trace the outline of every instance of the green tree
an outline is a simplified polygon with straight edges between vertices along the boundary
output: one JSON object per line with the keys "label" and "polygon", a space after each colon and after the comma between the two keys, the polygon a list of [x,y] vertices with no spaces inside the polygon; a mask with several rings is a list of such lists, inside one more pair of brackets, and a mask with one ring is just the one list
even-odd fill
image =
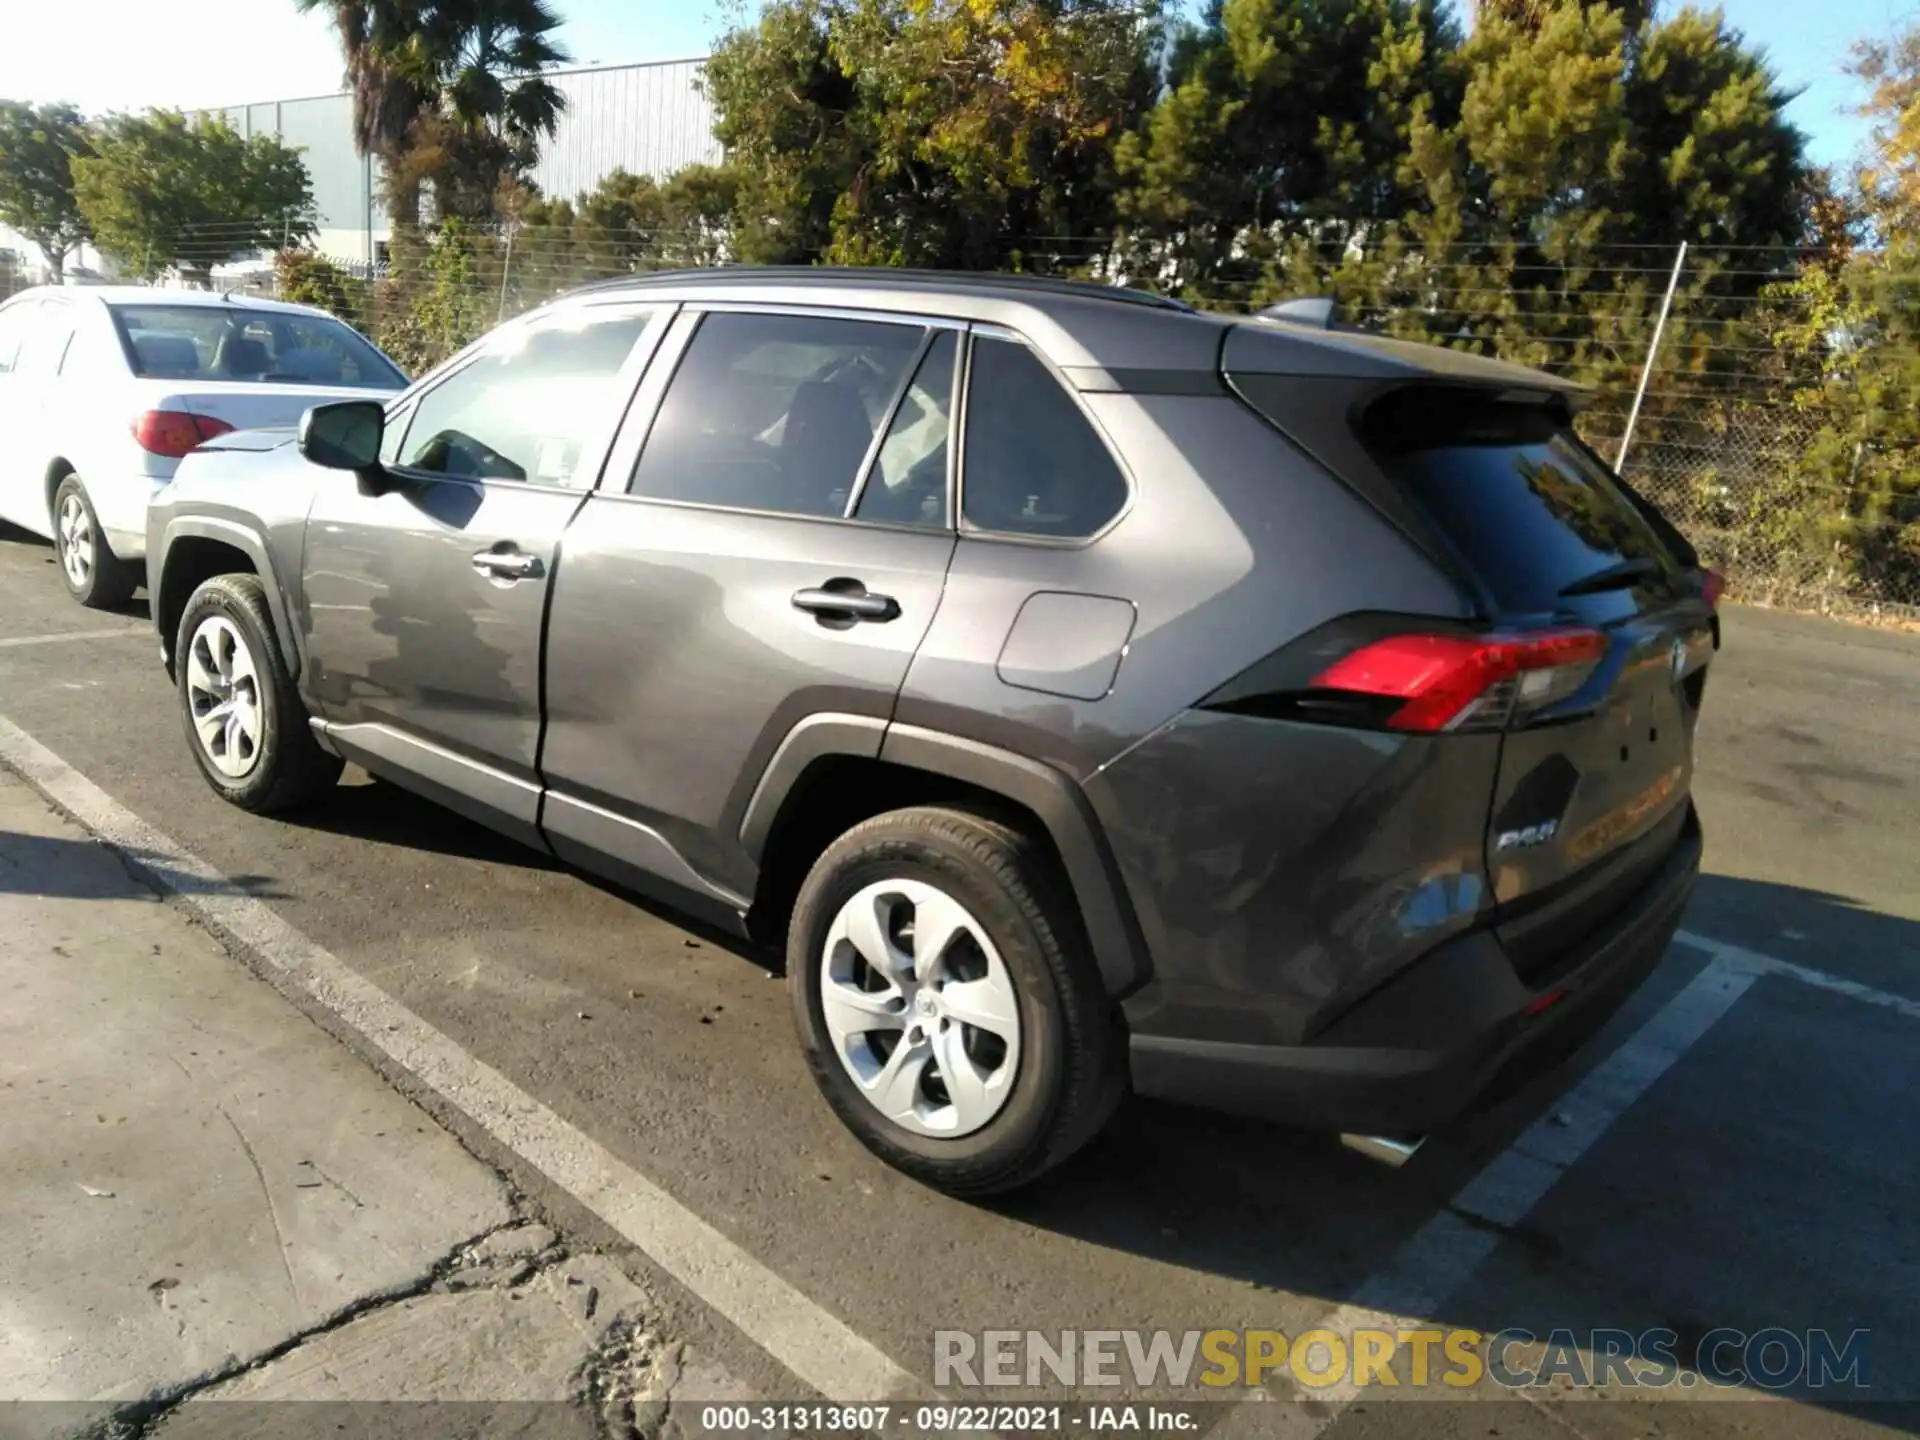
{"label": "green tree", "polygon": [[[294,0],[301,12],[326,10],[333,22],[345,64],[346,84],[352,95],[352,122],[358,153],[379,159],[391,172],[400,169],[413,141],[415,127],[438,99],[439,58],[433,52],[433,39],[420,23],[425,6],[418,0]],[[401,224],[418,221],[418,184],[404,178],[398,186],[389,186],[388,205]]]}
{"label": "green tree", "polygon": [[136,273],[147,277],[172,264],[191,277],[203,279],[212,266],[310,236],[314,228],[312,187],[299,153],[269,134],[245,138],[218,118],[187,119],[178,112],[155,110],[139,116],[115,116],[102,123],[95,135],[95,154],[72,160],[76,199],[97,245]]}
{"label": "green tree", "polygon": [[1140,128],[1119,142],[1118,165],[1126,184],[1118,202],[1136,241],[1135,264],[1182,287],[1240,285],[1260,272],[1262,259],[1289,239],[1309,238],[1331,251],[1405,213],[1417,200],[1404,167],[1416,123],[1451,125],[1459,106],[1458,31],[1437,6],[1420,0],[1223,0],[1176,40],[1166,91]]}
{"label": "green tree", "polygon": [[71,168],[72,160],[93,153],[89,134],[78,111],[67,104],[34,105],[0,100],[0,220],[40,248],[58,282],[68,253],[89,236],[87,224],[75,197]]}
{"label": "green tree", "polygon": [[1151,99],[1152,10],[1121,0],[775,0],[754,24],[727,35],[706,67],[705,82],[734,177],[734,252],[744,259],[979,266],[1045,263],[1058,257],[1022,254],[1021,243],[1039,236],[1048,251],[1106,246],[1112,215],[1111,155],[1114,141]]}

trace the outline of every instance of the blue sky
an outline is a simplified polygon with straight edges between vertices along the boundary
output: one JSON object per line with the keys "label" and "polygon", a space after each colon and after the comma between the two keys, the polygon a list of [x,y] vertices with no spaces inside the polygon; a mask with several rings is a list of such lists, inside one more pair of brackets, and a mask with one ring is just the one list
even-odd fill
{"label": "blue sky", "polygon": [[[323,18],[297,14],[290,0],[98,0],[87,8],[87,33],[112,36],[112,45],[87,45],[75,34],[73,14],[56,5],[15,5],[0,52],[0,97],[35,100],[70,99],[89,111],[166,105],[186,108],[325,93],[339,88],[340,60]],[[1845,112],[1863,97],[1840,70],[1852,41],[1865,35],[1885,35],[1920,13],[1920,0],[1727,0],[1728,21],[1765,49],[1785,85],[1804,90],[1789,112],[1810,138],[1809,152],[1819,163],[1842,163],[1865,138],[1865,125]],[[556,0],[567,20],[562,39],[581,64],[678,58],[702,54],[737,12],[708,0]]]}

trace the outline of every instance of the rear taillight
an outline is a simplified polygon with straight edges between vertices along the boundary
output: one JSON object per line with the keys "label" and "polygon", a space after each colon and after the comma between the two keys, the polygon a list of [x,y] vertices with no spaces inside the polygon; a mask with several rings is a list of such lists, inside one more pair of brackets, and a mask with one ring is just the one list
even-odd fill
{"label": "rear taillight", "polygon": [[1716,607],[1725,589],[1725,577],[1719,572],[1709,569],[1702,571],[1701,589],[1703,598],[1710,607]]}
{"label": "rear taillight", "polygon": [[1426,634],[1395,635],[1364,645],[1321,671],[1312,682],[1314,690],[1330,695],[1364,697],[1394,703],[1378,722],[1397,731],[1428,733],[1465,729],[1497,729],[1578,693],[1606,652],[1607,641],[1597,630],[1561,629],[1550,631],[1473,636]]}
{"label": "rear taillight", "polygon": [[234,426],[215,417],[183,411],[153,410],[138,415],[133,421],[132,430],[137,443],[149,453],[170,458],[181,458],[199,445],[234,430]]}

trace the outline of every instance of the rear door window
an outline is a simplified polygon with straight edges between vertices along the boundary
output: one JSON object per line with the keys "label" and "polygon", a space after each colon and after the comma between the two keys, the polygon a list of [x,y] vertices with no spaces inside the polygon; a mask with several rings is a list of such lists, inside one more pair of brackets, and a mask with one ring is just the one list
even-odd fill
{"label": "rear door window", "polygon": [[854,517],[869,522],[940,528],[947,527],[947,484],[952,405],[959,337],[952,331],[942,331],[933,341],[894,413],[886,435],[858,497]]}
{"label": "rear door window", "polygon": [[1417,387],[1392,393],[1370,406],[1362,422],[1366,441],[1389,475],[1412,496],[1452,542],[1503,610],[1528,613],[1578,609],[1581,597],[1639,591],[1677,593],[1683,560],[1662,536],[1658,523],[1630,498],[1608,470],[1574,435],[1562,416],[1550,407],[1442,387]]}
{"label": "rear door window", "polygon": [[0,309],[0,374],[12,373],[21,346],[41,307],[39,301],[25,300]]}
{"label": "rear door window", "polygon": [[873,442],[926,339],[925,326],[782,313],[720,312],[703,317],[665,393],[629,485],[630,494],[648,498],[790,514],[833,517],[845,515]]}
{"label": "rear door window", "polygon": [[1048,367],[1023,343],[982,335],[974,343],[967,391],[962,515],[970,528],[997,533],[1067,538],[1090,537],[1115,517],[1127,502],[1127,482],[1093,426]]}
{"label": "rear door window", "polygon": [[56,374],[73,332],[71,305],[60,302],[42,302],[28,327],[13,363],[14,372],[25,377],[46,378]]}

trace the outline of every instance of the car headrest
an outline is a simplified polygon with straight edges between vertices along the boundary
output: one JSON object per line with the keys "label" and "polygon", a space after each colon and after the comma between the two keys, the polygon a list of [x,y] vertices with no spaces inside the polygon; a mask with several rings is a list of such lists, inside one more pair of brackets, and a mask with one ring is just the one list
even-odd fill
{"label": "car headrest", "polygon": [[266,373],[271,365],[271,358],[266,346],[260,341],[240,335],[228,335],[221,343],[215,366],[217,370],[234,377],[253,377]]}
{"label": "car headrest", "polygon": [[191,339],[185,336],[168,334],[141,334],[131,339],[140,370],[148,375],[191,376],[200,373],[199,351]]}

